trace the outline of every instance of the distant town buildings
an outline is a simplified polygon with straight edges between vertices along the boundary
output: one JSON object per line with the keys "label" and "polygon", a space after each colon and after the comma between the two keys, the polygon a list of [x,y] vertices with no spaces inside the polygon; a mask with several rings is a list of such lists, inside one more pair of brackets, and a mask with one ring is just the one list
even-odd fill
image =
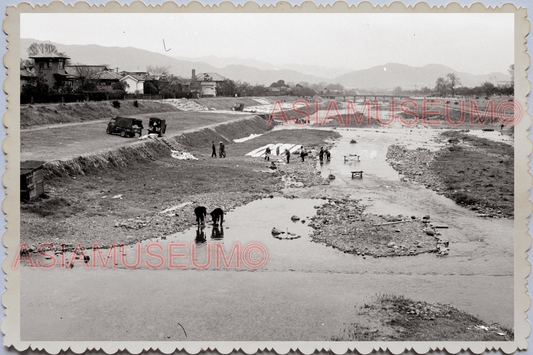
{"label": "distant town buildings", "polygon": [[194,69],[192,69],[191,81],[190,85],[192,90],[196,90],[201,97],[216,97],[217,93],[216,89],[218,85],[219,85],[227,80],[226,78],[216,73],[202,73],[196,74]]}

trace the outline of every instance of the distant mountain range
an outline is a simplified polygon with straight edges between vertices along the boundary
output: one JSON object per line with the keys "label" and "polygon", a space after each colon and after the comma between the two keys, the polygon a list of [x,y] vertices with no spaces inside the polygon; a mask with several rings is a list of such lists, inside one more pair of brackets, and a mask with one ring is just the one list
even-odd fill
{"label": "distant mountain range", "polygon": [[[268,85],[281,79],[288,83],[306,82],[311,83],[339,83],[349,88],[370,89],[391,89],[398,87],[409,89],[420,88],[424,86],[434,87],[437,78],[442,77],[449,73],[456,73],[464,86],[475,86],[487,81],[497,84],[509,81],[511,76],[500,73],[491,73],[484,75],[475,75],[467,73],[458,72],[453,69],[443,65],[431,64],[421,67],[413,67],[402,64],[390,63],[376,66],[365,70],[349,71],[349,69],[331,68],[317,66],[292,64],[277,66],[253,59],[231,58],[221,58],[214,56],[190,59],[183,57],[174,57],[131,47],[108,47],[97,45],[66,45],[47,41],[56,46],[59,51],[69,55],[72,63],[93,64],[105,64],[120,71],[124,70],[133,71],[143,71],[148,66],[168,66],[170,73],[190,79],[193,68],[197,73],[208,72],[214,72],[236,81],[240,80],[252,84],[259,84]],[[28,57],[26,49],[33,43],[44,42],[36,39],[21,38],[20,43],[21,56],[24,60]]]}
{"label": "distant mountain range", "polygon": [[363,70],[355,71],[336,77],[333,81],[337,82],[345,86],[370,89],[375,88],[389,88],[402,87],[402,89],[411,89],[420,88],[426,86],[430,88],[434,87],[437,79],[441,77],[445,78],[448,73],[455,73],[460,80],[462,86],[473,87],[487,81],[497,84],[502,84],[511,80],[510,76],[500,73],[491,73],[483,75],[475,75],[457,71],[447,66],[436,64],[429,64],[422,67],[413,67],[406,65],[394,63],[388,63]]}
{"label": "distant mountain range", "polygon": [[336,77],[351,71],[350,69],[342,68],[332,68],[312,65],[290,64],[276,65],[249,58],[239,58],[233,57],[223,58],[215,56],[208,56],[195,58],[191,58],[180,56],[175,57],[181,60],[206,62],[218,68],[223,68],[232,65],[238,65],[256,68],[262,70],[274,70],[278,71],[283,69],[296,71],[305,74],[326,78],[331,78]]}

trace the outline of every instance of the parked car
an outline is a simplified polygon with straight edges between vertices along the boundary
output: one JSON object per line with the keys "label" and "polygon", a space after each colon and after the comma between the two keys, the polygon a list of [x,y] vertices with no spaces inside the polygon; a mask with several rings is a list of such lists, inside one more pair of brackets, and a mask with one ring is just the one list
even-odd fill
{"label": "parked car", "polygon": [[233,112],[234,111],[242,111],[244,110],[244,106],[246,106],[242,103],[238,103],[236,104],[232,107]]}
{"label": "parked car", "polygon": [[167,125],[166,126],[166,121],[165,119],[155,118],[150,118],[149,123],[148,130],[148,134],[152,134],[153,133],[158,134],[159,138],[160,137],[164,134],[165,134]]}
{"label": "parked car", "polygon": [[137,134],[142,135],[142,131],[143,127],[142,120],[133,118],[125,117],[116,117],[112,118],[108,124],[106,132],[108,134],[120,134],[121,137],[133,137]]}

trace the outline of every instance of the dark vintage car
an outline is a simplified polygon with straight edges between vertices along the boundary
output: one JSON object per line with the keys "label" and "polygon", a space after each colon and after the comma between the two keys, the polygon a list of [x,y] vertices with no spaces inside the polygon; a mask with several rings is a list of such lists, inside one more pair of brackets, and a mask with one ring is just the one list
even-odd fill
{"label": "dark vintage car", "polygon": [[244,110],[244,106],[246,106],[242,103],[238,103],[236,104],[232,107],[233,112],[234,111],[242,111]]}
{"label": "dark vintage car", "polygon": [[148,134],[156,134],[160,137],[164,134],[165,134],[167,126],[166,124],[166,120],[165,119],[155,118],[150,118],[149,123],[148,130]]}
{"label": "dark vintage car", "polygon": [[142,135],[142,131],[143,127],[142,120],[133,118],[123,117],[116,117],[112,118],[108,124],[106,132],[108,134],[120,134],[121,137],[133,137],[137,134]]}

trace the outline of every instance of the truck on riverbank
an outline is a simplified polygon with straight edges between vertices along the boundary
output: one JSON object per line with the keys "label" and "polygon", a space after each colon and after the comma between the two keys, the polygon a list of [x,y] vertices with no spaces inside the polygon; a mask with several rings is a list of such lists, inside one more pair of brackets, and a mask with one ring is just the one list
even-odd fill
{"label": "truck on riverbank", "polygon": [[142,130],[143,126],[142,124],[142,120],[133,118],[125,117],[116,117],[112,118],[108,124],[106,131],[107,134],[120,134],[121,137],[133,137],[137,134],[139,134],[139,138],[142,134]]}

